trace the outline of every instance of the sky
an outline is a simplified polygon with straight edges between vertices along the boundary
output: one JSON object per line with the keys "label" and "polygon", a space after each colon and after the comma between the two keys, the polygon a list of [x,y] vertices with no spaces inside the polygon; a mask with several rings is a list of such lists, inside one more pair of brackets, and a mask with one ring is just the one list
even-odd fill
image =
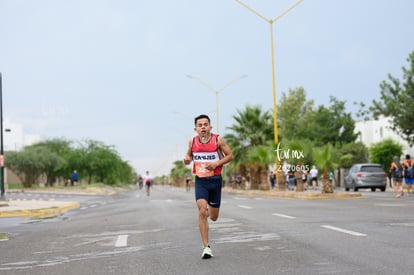
{"label": "sky", "polygon": [[[173,1],[161,0],[0,0],[0,71],[2,75],[3,117],[21,126],[26,135],[40,135],[43,139],[62,138],[77,141],[92,139],[113,146],[124,160],[128,161],[139,174],[148,170],[154,175],[168,174],[174,161],[183,158],[189,140],[194,134],[194,117],[203,113],[210,115],[214,131],[225,134],[234,122],[233,117],[248,105],[258,105],[264,110],[272,110],[273,106],[270,24],[234,0],[177,0]],[[369,105],[380,97],[379,85],[390,74],[398,78],[402,77],[402,67],[407,65],[407,57],[414,49],[414,38],[411,21],[414,1],[408,0],[305,0],[272,24],[275,59],[276,102],[291,89],[304,87],[308,101],[313,98],[316,106],[322,105],[329,106],[330,95],[346,102],[347,112],[357,112],[354,102],[363,102]],[[268,19],[274,19],[294,4],[296,0],[243,0],[244,3]]]}

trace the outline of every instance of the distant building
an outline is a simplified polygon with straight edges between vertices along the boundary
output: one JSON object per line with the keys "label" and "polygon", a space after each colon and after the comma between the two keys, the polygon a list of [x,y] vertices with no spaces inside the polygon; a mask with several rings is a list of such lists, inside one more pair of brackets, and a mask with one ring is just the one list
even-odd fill
{"label": "distant building", "polygon": [[[21,124],[12,122],[6,118],[3,121],[3,146],[4,152],[11,151],[18,151],[22,150],[24,146],[28,146],[38,142],[42,141],[41,135],[29,135],[24,133],[23,127]],[[5,167],[5,175],[4,179],[6,188],[7,189],[9,183],[20,183],[20,179],[11,171]],[[7,158],[5,158],[5,162],[7,162]]]}
{"label": "distant building", "polygon": [[24,143],[24,138],[22,125],[13,123],[11,122],[7,119],[6,118],[3,122],[3,143],[4,151],[16,151],[22,148]]}
{"label": "distant building", "polygon": [[40,135],[29,134],[25,134],[22,125],[17,123],[12,122],[6,118],[3,122],[3,145],[4,151],[17,151],[21,150],[24,146],[28,146],[38,142],[43,141]]}
{"label": "distant building", "polygon": [[372,144],[377,143],[385,139],[391,139],[403,146],[403,154],[409,154],[414,156],[414,151],[407,142],[403,140],[400,136],[391,129],[391,124],[388,118],[382,116],[375,120],[363,120],[355,122],[355,133],[359,133],[358,140],[369,148]]}

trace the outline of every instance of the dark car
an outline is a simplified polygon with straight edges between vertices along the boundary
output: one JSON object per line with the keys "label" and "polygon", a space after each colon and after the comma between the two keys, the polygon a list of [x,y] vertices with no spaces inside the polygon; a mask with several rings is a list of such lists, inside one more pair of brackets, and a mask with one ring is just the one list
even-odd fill
{"label": "dark car", "polygon": [[362,188],[369,188],[374,192],[378,187],[383,193],[386,189],[387,183],[387,175],[383,169],[380,164],[368,163],[363,163],[361,164],[357,164],[353,165],[346,176],[345,175],[344,181],[345,191],[349,191],[352,188],[355,192]]}

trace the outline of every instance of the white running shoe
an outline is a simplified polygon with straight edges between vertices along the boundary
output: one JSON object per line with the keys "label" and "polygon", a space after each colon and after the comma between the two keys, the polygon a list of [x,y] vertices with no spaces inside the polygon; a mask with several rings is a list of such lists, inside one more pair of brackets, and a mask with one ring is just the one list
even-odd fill
{"label": "white running shoe", "polygon": [[207,247],[206,245],[203,249],[203,251],[201,257],[203,259],[208,259],[212,257],[213,257],[213,256],[210,246],[208,245]]}

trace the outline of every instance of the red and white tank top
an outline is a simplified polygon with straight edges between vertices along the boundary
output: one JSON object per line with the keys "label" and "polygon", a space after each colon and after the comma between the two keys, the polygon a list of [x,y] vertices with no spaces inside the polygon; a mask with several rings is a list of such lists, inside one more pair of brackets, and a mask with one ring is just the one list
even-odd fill
{"label": "red and white tank top", "polygon": [[206,143],[202,143],[199,136],[195,136],[192,143],[193,163],[193,173],[200,177],[206,177],[218,175],[221,175],[222,166],[216,167],[213,172],[205,168],[208,163],[217,161],[222,157],[219,153],[218,146],[218,134],[212,134],[210,140]]}

